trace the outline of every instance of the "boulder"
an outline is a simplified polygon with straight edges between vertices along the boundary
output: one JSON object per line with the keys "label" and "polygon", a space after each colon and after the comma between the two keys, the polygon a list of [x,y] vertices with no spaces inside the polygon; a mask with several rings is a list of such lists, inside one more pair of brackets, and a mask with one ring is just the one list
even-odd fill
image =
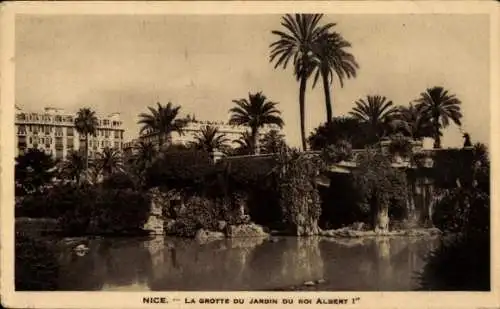
{"label": "boulder", "polygon": [[221,221],[218,221],[218,225],[217,230],[222,232],[225,231],[227,224],[227,222],[223,220],[219,220]]}
{"label": "boulder", "polygon": [[227,230],[227,233],[228,237],[267,237],[269,234],[265,232],[263,227],[259,225],[251,223],[251,224],[234,225],[230,225]]}
{"label": "boulder", "polygon": [[199,242],[204,243],[210,242],[216,240],[224,239],[225,237],[224,233],[215,231],[212,231],[201,229],[197,231],[195,235],[195,239]]}

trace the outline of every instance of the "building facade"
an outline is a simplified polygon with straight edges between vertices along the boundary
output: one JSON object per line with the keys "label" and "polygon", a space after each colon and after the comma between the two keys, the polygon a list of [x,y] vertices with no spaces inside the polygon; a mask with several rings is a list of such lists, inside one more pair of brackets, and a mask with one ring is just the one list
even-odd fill
{"label": "building facade", "polygon": [[[239,145],[234,141],[241,138],[242,134],[250,130],[248,126],[231,125],[223,122],[190,120],[183,129],[183,133],[173,132],[170,137],[170,143],[175,144],[189,146],[191,143],[196,141],[196,137],[200,134],[202,129],[206,126],[210,126],[217,127],[219,134],[224,134],[229,141],[228,146],[236,147]],[[152,143],[152,144],[157,145],[158,141],[157,133],[153,132],[147,132],[138,138],[124,144],[124,150],[131,155],[135,146],[140,142]],[[279,130],[279,127],[275,126],[265,126],[259,130],[259,139],[272,130]]]}
{"label": "building facade", "polygon": [[[41,112],[24,111],[20,107],[16,106],[15,131],[16,129],[16,156],[25,153],[26,149],[36,148],[50,155],[56,159],[63,159],[73,151],[84,150],[85,146],[85,136],[79,134],[76,130],[74,123],[76,116],[61,109],[47,107]],[[98,127],[96,131],[96,136],[89,136],[89,156],[93,158],[106,147],[121,150],[123,147],[123,133],[122,122],[118,113],[114,113],[104,117],[98,117]]]}

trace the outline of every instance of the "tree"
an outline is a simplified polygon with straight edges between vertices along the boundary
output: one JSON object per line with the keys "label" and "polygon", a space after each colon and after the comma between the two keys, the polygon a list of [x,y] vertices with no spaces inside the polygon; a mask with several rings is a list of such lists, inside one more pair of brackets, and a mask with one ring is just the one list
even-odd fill
{"label": "tree", "polygon": [[314,78],[313,87],[314,88],[320,75],[322,78],[327,116],[327,122],[331,121],[333,116],[330,92],[330,88],[336,75],[338,77],[341,87],[343,87],[344,78],[356,77],[356,69],[359,67],[353,55],[344,49],[351,47],[351,44],[343,38],[339,33],[333,32],[321,36],[313,46],[316,73]]}
{"label": "tree", "polygon": [[77,116],[75,119],[75,127],[78,133],[85,136],[85,169],[87,170],[89,167],[89,162],[88,151],[89,145],[88,141],[89,135],[95,136],[98,125],[98,120],[95,114],[95,111],[93,111],[89,108],[82,108],[77,112]]}
{"label": "tree", "polygon": [[229,123],[235,125],[246,125],[250,127],[250,129],[252,140],[252,149],[254,154],[258,154],[259,151],[257,142],[258,130],[266,125],[276,125],[281,128],[283,127],[284,123],[280,116],[281,112],[276,108],[277,102],[272,102],[267,100],[266,96],[262,94],[262,91],[254,94],[249,93],[249,99],[244,99],[232,100],[237,106],[230,109],[231,117]]}
{"label": "tree", "polygon": [[432,88],[428,88],[425,92],[421,93],[420,98],[415,101],[418,105],[427,116],[431,118],[432,122],[434,143],[434,148],[441,148],[441,128],[446,128],[449,124],[451,120],[453,122],[460,127],[462,115],[460,106],[461,102],[455,95],[451,94],[441,86],[437,86]]}
{"label": "tree", "polygon": [[361,122],[369,124],[370,128],[378,140],[385,135],[388,125],[397,111],[392,102],[385,97],[376,95],[374,96],[369,95],[366,100],[360,99],[354,103],[356,106],[349,113],[350,115]]}
{"label": "tree", "polygon": [[411,104],[407,107],[400,106],[391,123],[391,125],[396,132],[400,132],[410,137],[414,140],[420,140],[425,137],[432,137],[433,133],[431,120],[428,114],[422,112],[422,108]]}
{"label": "tree", "polygon": [[195,137],[194,146],[197,150],[201,150],[210,153],[214,152],[216,150],[220,150],[225,148],[225,145],[228,141],[224,134],[220,134],[218,128],[210,125],[205,125],[201,130]]}
{"label": "tree", "polygon": [[334,117],[331,122],[324,123],[315,129],[308,139],[309,144],[312,150],[321,150],[330,145],[336,144],[341,141],[348,141],[354,149],[361,149],[376,142],[376,140],[371,133],[369,125],[366,123],[361,123],[359,120],[352,117]]}
{"label": "tree", "polygon": [[283,135],[277,130],[272,129],[268,133],[267,132],[261,140],[261,143],[263,150],[264,153],[276,153],[282,150],[286,145],[285,140],[284,142]]}
{"label": "tree", "polygon": [[133,159],[139,168],[139,170],[144,170],[150,167],[152,164],[157,155],[157,152],[153,144],[148,142],[140,141],[135,147],[136,152],[135,153],[133,157]]}
{"label": "tree", "polygon": [[150,113],[143,113],[139,114],[139,119],[138,124],[142,125],[140,132],[141,134],[145,132],[156,134],[158,141],[158,149],[162,149],[165,137],[169,141],[172,132],[177,132],[182,135],[183,129],[187,123],[186,119],[177,119],[181,106],[175,106],[170,102],[164,106],[157,102],[157,109],[148,106]]}
{"label": "tree", "polygon": [[29,194],[42,192],[45,186],[51,183],[56,171],[56,163],[52,158],[52,157],[37,149],[29,149],[26,153],[17,157],[16,159],[15,172],[15,179],[17,191],[18,194]]}
{"label": "tree", "polygon": [[64,176],[76,181],[76,183],[80,183],[81,177],[86,171],[86,164],[85,157],[80,153],[82,152],[72,151],[67,157],[63,164],[62,173]]}
{"label": "tree", "polygon": [[302,145],[303,150],[306,150],[305,121],[305,94],[307,86],[307,81],[313,72],[314,66],[314,62],[313,58],[314,52],[314,46],[320,38],[327,34],[330,29],[336,24],[330,23],[320,26],[319,23],[323,15],[321,14],[298,14],[292,15],[288,14],[282,17],[281,25],[285,28],[285,32],[276,30],[271,33],[280,37],[270,45],[271,50],[270,55],[270,63],[275,61],[275,68],[281,66],[284,70],[292,58],[294,69],[294,74],[299,84],[299,100],[300,122]]}
{"label": "tree", "polygon": [[356,187],[365,203],[368,205],[373,219],[373,227],[377,233],[384,233],[388,232],[389,226],[389,207],[405,207],[407,194],[406,189],[406,178],[405,174],[397,169],[392,167],[389,159],[378,151],[374,150],[368,150],[359,156],[357,168],[353,172],[353,177]]}
{"label": "tree", "polygon": [[123,171],[123,164],[121,154],[118,150],[111,148],[105,147],[102,153],[97,153],[97,160],[96,165],[99,171],[103,173],[104,177],[107,177],[113,173]]}
{"label": "tree", "polygon": [[252,136],[250,132],[247,131],[242,133],[239,139],[233,141],[239,145],[235,150],[235,154],[238,155],[247,155],[251,153],[253,148],[254,148],[253,145]]}

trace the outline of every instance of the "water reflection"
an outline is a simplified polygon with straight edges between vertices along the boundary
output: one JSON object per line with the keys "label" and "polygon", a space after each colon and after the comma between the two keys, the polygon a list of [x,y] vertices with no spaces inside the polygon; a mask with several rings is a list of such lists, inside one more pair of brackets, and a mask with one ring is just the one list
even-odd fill
{"label": "water reflection", "polygon": [[201,245],[194,240],[158,237],[137,239],[104,239],[85,240],[89,250],[87,255],[79,257],[73,252],[74,244],[83,241],[66,239],[59,241],[60,261],[61,265],[60,284],[61,290],[258,290],[285,288],[320,279],[327,281],[320,286],[320,290],[364,290],[381,291],[414,290],[417,286],[413,275],[423,267],[423,256],[438,245],[439,239],[404,238],[358,239],[339,239],[282,237],[269,240],[257,238],[221,240]]}

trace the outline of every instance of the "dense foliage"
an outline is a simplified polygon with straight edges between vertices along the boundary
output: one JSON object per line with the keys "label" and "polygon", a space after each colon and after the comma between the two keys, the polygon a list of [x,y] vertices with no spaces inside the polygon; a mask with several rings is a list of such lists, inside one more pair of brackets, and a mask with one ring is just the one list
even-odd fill
{"label": "dense foliage", "polygon": [[21,155],[16,158],[15,173],[16,195],[23,195],[42,192],[45,187],[51,183],[56,172],[56,163],[52,158],[52,157],[37,149],[29,149],[25,154]]}
{"label": "dense foliage", "polygon": [[350,117],[335,117],[329,122],[322,125],[315,129],[313,133],[309,136],[308,140],[311,150],[321,150],[330,145],[335,144],[341,141],[346,141],[350,143],[354,149],[361,149],[373,144],[377,141],[375,135],[371,132],[368,124],[362,123],[358,120]]}
{"label": "dense foliage", "polygon": [[59,265],[55,254],[47,243],[42,240],[38,240],[21,234],[16,233],[15,242],[15,287],[16,291],[53,291],[58,289]]}
{"label": "dense foliage", "polygon": [[472,181],[461,181],[460,186],[446,190],[437,204],[433,219],[436,225],[443,230],[454,235],[451,240],[443,242],[440,248],[430,254],[427,258],[427,263],[420,275],[421,288],[428,290],[476,290],[485,291],[490,290],[490,223],[490,179],[489,160],[484,145],[477,144],[473,149],[472,156],[471,168],[463,170],[464,178]]}
{"label": "dense foliage", "polygon": [[315,157],[310,157],[296,150],[291,150],[280,153],[277,158],[278,187],[282,212],[284,221],[294,233],[298,236],[314,235],[318,233],[318,221],[321,214],[321,204],[319,194],[315,180],[319,173],[324,168],[322,159]]}
{"label": "dense foliage", "polygon": [[361,155],[358,159],[358,167],[354,170],[353,175],[355,185],[364,204],[368,205],[373,219],[372,223],[375,230],[387,231],[389,227],[389,213],[392,208],[404,209],[406,206],[407,186],[405,173],[397,169],[391,167],[391,161],[377,150],[371,149]]}

